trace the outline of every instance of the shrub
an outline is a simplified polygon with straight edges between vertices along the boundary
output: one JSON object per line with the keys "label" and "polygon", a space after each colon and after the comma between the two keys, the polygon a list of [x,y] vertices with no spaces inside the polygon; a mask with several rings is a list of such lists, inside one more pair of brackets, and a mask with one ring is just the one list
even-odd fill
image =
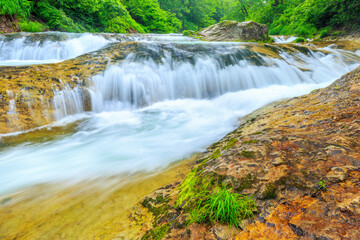
{"label": "shrub", "polygon": [[40,23],[39,22],[25,21],[24,20],[19,23],[19,24],[21,31],[26,32],[40,32],[44,31],[46,27]]}

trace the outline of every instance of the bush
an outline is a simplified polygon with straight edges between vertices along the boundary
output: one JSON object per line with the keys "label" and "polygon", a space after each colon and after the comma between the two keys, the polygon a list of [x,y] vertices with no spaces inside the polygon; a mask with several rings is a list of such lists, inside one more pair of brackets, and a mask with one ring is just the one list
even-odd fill
{"label": "bush", "polygon": [[36,7],[35,10],[36,13],[41,19],[45,20],[50,28],[55,30],[71,32],[83,32],[86,30],[84,27],[80,26],[73,21],[72,19],[67,16],[63,10],[60,10],[50,4],[51,3],[45,2],[39,2]]}
{"label": "bush", "polygon": [[160,8],[158,1],[150,0],[124,0],[123,3],[127,8],[132,18],[137,22],[141,24],[146,32],[168,33],[171,32],[179,32],[181,27],[181,23],[175,16],[175,15]]}
{"label": "bush", "polygon": [[26,32],[40,32],[44,31],[46,27],[40,23],[39,22],[25,21],[24,20],[19,23],[19,24],[21,31]]}
{"label": "bush", "polygon": [[54,0],[40,0],[34,8],[34,13],[40,18],[46,21],[50,28],[61,31],[76,32],[110,32],[125,33],[131,30],[141,32],[145,32],[141,25],[135,22],[120,1],[116,0],[104,0],[100,1],[96,0],[84,0],[80,1],[72,0],[64,0],[60,1]]}
{"label": "bush", "polygon": [[303,37],[299,37],[292,42],[294,43],[301,43],[306,41]]}

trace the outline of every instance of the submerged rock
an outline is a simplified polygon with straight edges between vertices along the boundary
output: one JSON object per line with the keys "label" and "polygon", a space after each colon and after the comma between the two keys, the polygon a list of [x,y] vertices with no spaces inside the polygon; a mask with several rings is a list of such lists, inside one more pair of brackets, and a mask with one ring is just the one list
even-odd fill
{"label": "submerged rock", "polygon": [[213,25],[202,30],[198,32],[198,36],[200,36],[203,40],[210,41],[237,41],[241,42],[262,41],[267,41],[270,39],[268,35],[268,28],[266,25],[257,23],[252,21],[243,22],[231,21],[223,21],[223,22]]}

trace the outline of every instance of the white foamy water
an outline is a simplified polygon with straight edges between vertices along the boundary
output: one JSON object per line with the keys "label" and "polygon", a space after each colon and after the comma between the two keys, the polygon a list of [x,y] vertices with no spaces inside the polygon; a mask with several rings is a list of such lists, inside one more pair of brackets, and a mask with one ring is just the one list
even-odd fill
{"label": "white foamy water", "polygon": [[[282,59],[272,59],[244,49],[239,49],[235,43],[217,44],[211,43],[183,42],[178,39],[171,43],[146,38],[146,42],[141,40],[142,51],[129,54],[124,61],[108,66],[106,71],[92,78],[88,87],[69,88],[55,93],[54,102],[58,122],[47,127],[76,122],[76,131],[66,136],[43,142],[25,142],[17,145],[0,148],[0,192],[6,192],[35,184],[70,180],[74,181],[140,172],[149,172],[161,169],[196,152],[203,151],[208,146],[235,128],[239,117],[243,116],[272,101],[305,94],[314,89],[324,87],[343,74],[359,65],[359,58],[358,54],[329,49],[329,54],[318,52],[300,53],[281,53]],[[85,112],[85,102],[91,102],[91,111]],[[168,40],[172,37],[166,36]]]}
{"label": "white foamy water", "polygon": [[277,43],[290,43],[294,41],[294,40],[298,38],[299,37],[293,36],[272,36],[276,44]]}
{"label": "white foamy water", "polygon": [[143,42],[165,42],[170,41],[174,42],[195,41],[194,39],[177,34],[168,34],[164,35],[150,34],[106,34],[76,33],[50,32],[45,33],[38,33],[34,34],[28,33],[20,33],[4,35],[0,35],[0,66],[15,66],[41,64],[54,63],[69,59],[98,50],[113,42],[128,42],[132,41]]}
{"label": "white foamy water", "polygon": [[76,57],[80,55],[100,49],[109,43],[116,41],[113,39],[107,39],[100,35],[96,35],[87,33],[83,34],[65,33],[55,33],[21,34],[7,35],[4,37],[0,38],[0,66],[28,65],[35,64],[52,63]]}

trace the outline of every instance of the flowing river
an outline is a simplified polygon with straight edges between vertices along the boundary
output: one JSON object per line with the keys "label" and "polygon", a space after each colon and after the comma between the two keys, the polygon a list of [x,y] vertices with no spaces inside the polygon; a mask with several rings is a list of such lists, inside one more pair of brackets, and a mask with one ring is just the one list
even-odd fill
{"label": "flowing river", "polygon": [[[204,42],[178,35],[139,35],[50,33],[30,34],[0,35],[0,66],[19,66],[37,64],[56,63],[95,51],[99,51],[116,43],[135,42],[140,50],[128,53],[124,59],[116,63],[109,63],[106,70],[88,79],[88,85],[84,86],[69,87],[55,92],[51,107],[55,109],[54,118],[56,122],[41,128],[13,133],[0,134],[0,193],[4,194],[38,184],[64,182],[76,183],[84,180],[115,176],[125,176],[136,173],[153,172],[167,167],[172,163],[188,157],[197,152],[205,151],[207,146],[220,139],[237,126],[239,118],[273,101],[305,94],[315,89],[327,86],[333,81],[358,66],[360,62],[360,52],[352,52],[329,47],[315,50],[297,46],[290,51],[283,44],[272,44],[267,48],[279,56],[274,57],[256,51],[257,43],[216,43]],[[47,131],[50,136],[53,129],[64,129],[65,134],[50,138],[46,137],[33,141],[28,137]],[[15,115],[17,104],[13,101],[8,103]],[[21,138],[22,140],[9,144],[8,138]],[[86,109],[85,102],[90,102],[90,109]]]}

